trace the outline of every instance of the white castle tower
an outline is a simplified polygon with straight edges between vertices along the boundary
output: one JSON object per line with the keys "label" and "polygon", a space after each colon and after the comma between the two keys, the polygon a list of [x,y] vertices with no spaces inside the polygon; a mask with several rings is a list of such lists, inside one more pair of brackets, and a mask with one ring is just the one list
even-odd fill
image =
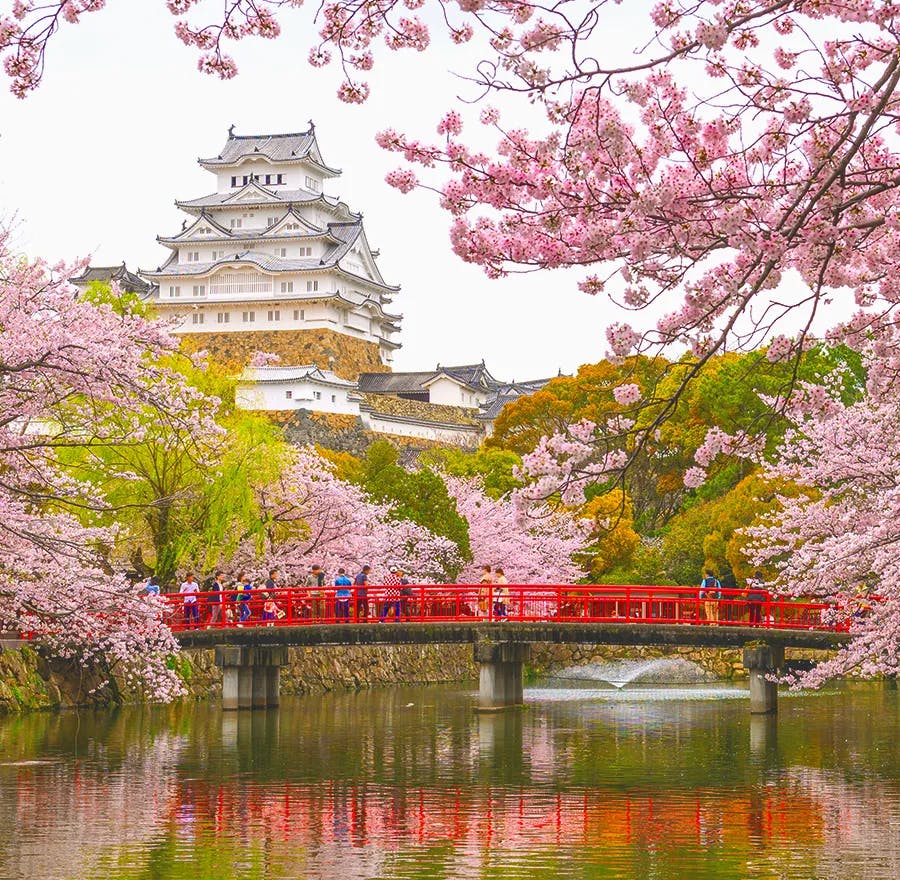
{"label": "white castle tower", "polygon": [[158,269],[139,273],[155,285],[151,298],[161,316],[177,315],[183,350],[208,350],[218,362],[243,367],[255,351],[278,354],[283,365],[313,365],[354,381],[360,372],[389,371],[402,316],[385,311],[398,289],[384,282],[363,229],[362,215],[351,212],[345,203],[324,194],[325,182],[341,173],[324,163],[316,139],[312,121],[306,132],[270,135],[235,135],[233,125],[219,155],[198,161],[201,167],[215,175],[217,189],[209,195],[175,204],[190,216],[177,235],[157,239],[173,253]]}

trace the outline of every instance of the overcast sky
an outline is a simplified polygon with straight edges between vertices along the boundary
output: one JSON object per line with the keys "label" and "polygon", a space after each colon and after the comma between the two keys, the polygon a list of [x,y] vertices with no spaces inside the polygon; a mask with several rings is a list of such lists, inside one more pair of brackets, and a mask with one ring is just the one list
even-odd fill
{"label": "overcast sky", "polygon": [[370,103],[354,108],[335,99],[335,73],[311,69],[306,62],[307,43],[299,25],[278,40],[245,42],[236,49],[241,74],[227,83],[198,73],[195,53],[180,44],[172,33],[173,19],[159,0],[130,0],[86,17],[78,27],[64,26],[55,39],[43,85],[24,102],[9,95],[4,76],[0,98],[0,217],[17,217],[16,244],[25,251],[55,260],[87,256],[100,265],[127,262],[130,268],[155,268],[168,254],[154,239],[179,230],[183,216],[174,206],[174,199],[195,197],[214,190],[214,177],[196,164],[197,157],[218,154],[231,123],[239,134],[300,131],[314,118],[326,163],[344,170],[329,190],[363,213],[370,243],[381,250],[380,266],[387,280],[403,287],[394,305],[404,316],[396,369],[418,369],[483,359],[500,378],[521,379],[573,371],[579,364],[599,360],[606,349],[604,327],[613,319],[610,305],[577,292],[577,273],[543,272],[493,282],[452,254],[447,233],[450,220],[428,192],[404,196],[384,184],[385,173],[401,164],[374,144],[374,133],[387,126],[428,136],[454,96],[467,88],[442,64],[443,53],[381,53]]}

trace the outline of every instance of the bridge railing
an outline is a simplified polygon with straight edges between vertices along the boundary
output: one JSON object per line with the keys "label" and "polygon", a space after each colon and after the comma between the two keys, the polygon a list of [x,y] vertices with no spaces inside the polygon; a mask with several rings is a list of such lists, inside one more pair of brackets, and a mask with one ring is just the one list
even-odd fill
{"label": "bridge railing", "polygon": [[729,627],[750,626],[765,629],[845,630],[851,617],[829,603],[778,598],[768,593],[752,596],[743,590],[722,590],[720,599],[706,599],[696,587],[564,585],[505,585],[499,592],[495,586],[427,584],[388,589],[381,586],[357,587],[294,587],[271,590],[256,588],[242,592],[230,587],[221,593],[164,594],[166,623],[175,631],[197,628],[269,627],[323,624],[446,621],[466,622],[487,621],[634,623]]}

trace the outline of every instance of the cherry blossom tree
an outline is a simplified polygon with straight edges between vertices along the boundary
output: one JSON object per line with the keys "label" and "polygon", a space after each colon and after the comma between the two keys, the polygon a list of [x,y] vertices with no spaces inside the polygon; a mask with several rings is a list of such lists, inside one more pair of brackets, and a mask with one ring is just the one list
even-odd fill
{"label": "cherry blossom tree", "polygon": [[[448,178],[433,181],[454,220],[452,239],[458,253],[497,276],[515,268],[586,267],[582,288],[593,294],[611,288],[624,308],[665,312],[646,336],[623,323],[609,328],[612,351],[619,356],[644,343],[686,342],[703,360],[729,342],[753,348],[774,333],[770,357],[787,357],[802,348],[814,315],[839,297],[860,310],[839,332],[852,335],[868,330],[894,341],[893,324],[885,319],[897,301],[897,273],[891,272],[900,224],[895,206],[897,156],[892,137],[900,78],[895,4],[887,0],[665,0],[630,5],[625,20],[613,0],[553,4],[497,0],[328,0],[318,10],[309,61],[318,66],[335,58],[347,76],[339,95],[348,102],[366,99],[376,48],[428,50],[436,27],[457,44],[476,40],[486,57],[470,75],[485,95],[501,91],[543,105],[546,120],[529,131],[515,118],[504,124],[497,110],[485,106],[480,120],[497,138],[495,151],[472,149],[462,138],[463,114],[453,109],[438,123],[439,140],[428,143],[388,130],[380,135],[382,146],[427,169],[443,164]],[[181,40],[199,49],[201,69],[229,78],[237,71],[225,45],[249,37],[275,38],[299,0],[231,0],[216,20],[199,0],[165,0]],[[0,25],[0,48],[15,91],[23,96],[40,82],[50,41],[59,28],[105,7],[105,0],[16,0]],[[389,180],[404,191],[418,185],[409,163]],[[776,327],[800,308],[805,315],[783,336]],[[779,286],[788,272],[800,277],[793,293]],[[607,284],[619,272],[622,289]]]}
{"label": "cherry blossom tree", "polygon": [[165,656],[177,647],[160,620],[160,608],[114,571],[116,530],[91,524],[106,504],[95,486],[73,478],[58,462],[63,450],[140,442],[148,415],[175,423],[192,410],[197,393],[161,362],[177,345],[164,326],[134,314],[78,298],[66,280],[78,267],[30,262],[10,252],[7,233],[0,232],[0,597],[0,628],[31,632],[38,643],[57,655],[100,666],[130,685],[144,684],[150,696],[166,700],[180,691],[179,680],[165,665]]}
{"label": "cherry blossom tree", "polygon": [[373,569],[373,583],[382,577],[391,564],[401,564],[411,580],[421,582],[446,579],[462,565],[458,547],[452,540],[434,534],[422,526],[407,520],[393,518],[390,503],[376,503],[358,486],[337,478],[333,465],[310,447],[286,450],[282,471],[276,480],[257,489],[259,528],[255,539],[245,541],[238,557],[248,568],[261,572],[275,564],[295,583],[317,562],[332,577],[340,566],[350,570],[369,563]]}
{"label": "cherry blossom tree", "polygon": [[866,399],[847,406],[819,386],[809,386],[796,396],[789,409],[796,427],[787,437],[775,461],[766,466],[762,475],[774,481],[788,481],[800,488],[800,498],[782,498],[778,511],[747,531],[751,539],[748,554],[753,562],[777,572],[776,588],[790,595],[819,597],[839,603],[841,616],[851,615],[853,641],[832,659],[819,664],[800,681],[817,686],[830,678],[856,672],[864,676],[900,674],[900,488],[900,405],[894,387],[876,392]]}
{"label": "cherry blossom tree", "polygon": [[[606,331],[611,355],[618,358],[639,350],[687,347],[696,357],[663,398],[626,380],[616,398],[640,411],[652,404],[653,417],[623,463],[634,460],[712,356],[726,349],[753,349],[766,342],[771,360],[795,359],[808,343],[817,317],[831,315],[831,339],[873,338],[881,348],[877,370],[895,372],[898,238],[896,117],[900,51],[895,4],[888,0],[651,0],[624,5],[612,0],[574,0],[563,5],[512,0],[325,0],[308,32],[311,64],[339,63],[345,78],[338,95],[347,102],[365,101],[378,49],[428,51],[434,40],[473,44],[484,60],[468,73],[476,96],[502,95],[503,114],[484,102],[473,132],[467,104],[443,114],[433,141],[388,129],[377,140],[405,162],[387,181],[404,192],[421,185],[434,189],[453,218],[451,238],[455,251],[493,276],[531,269],[580,268],[585,292],[606,295],[624,309],[648,313],[639,323],[617,320]],[[197,0],[166,0],[180,39],[200,51],[200,69],[228,78],[237,71],[227,45],[250,37],[275,38],[294,16],[300,0],[231,0],[217,19]],[[51,40],[58,29],[104,7],[102,0],[16,0],[0,23],[0,49],[15,92],[24,96],[40,82]],[[603,424],[585,442],[603,447]],[[787,400],[796,380],[789,377],[778,402]]]}
{"label": "cherry blossom tree", "polygon": [[493,498],[486,494],[477,478],[445,477],[449,492],[455,498],[459,512],[468,522],[473,561],[462,572],[461,581],[478,582],[482,565],[501,566],[511,583],[525,584],[540,583],[566,584],[575,581],[583,572],[575,558],[589,543],[591,525],[589,521],[575,519],[569,511],[551,509],[544,505],[521,505],[510,496]]}

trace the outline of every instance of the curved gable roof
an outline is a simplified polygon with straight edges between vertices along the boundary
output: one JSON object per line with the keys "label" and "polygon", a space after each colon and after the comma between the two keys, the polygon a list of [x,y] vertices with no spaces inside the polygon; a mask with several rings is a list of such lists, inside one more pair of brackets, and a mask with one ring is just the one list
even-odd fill
{"label": "curved gable roof", "polygon": [[255,158],[264,158],[274,163],[295,163],[303,161],[311,162],[331,176],[340,175],[340,170],[329,167],[323,162],[316,138],[313,124],[304,132],[257,135],[235,135],[231,128],[225,145],[217,156],[198,160],[201,166],[209,168],[225,167],[237,164],[246,159]]}

